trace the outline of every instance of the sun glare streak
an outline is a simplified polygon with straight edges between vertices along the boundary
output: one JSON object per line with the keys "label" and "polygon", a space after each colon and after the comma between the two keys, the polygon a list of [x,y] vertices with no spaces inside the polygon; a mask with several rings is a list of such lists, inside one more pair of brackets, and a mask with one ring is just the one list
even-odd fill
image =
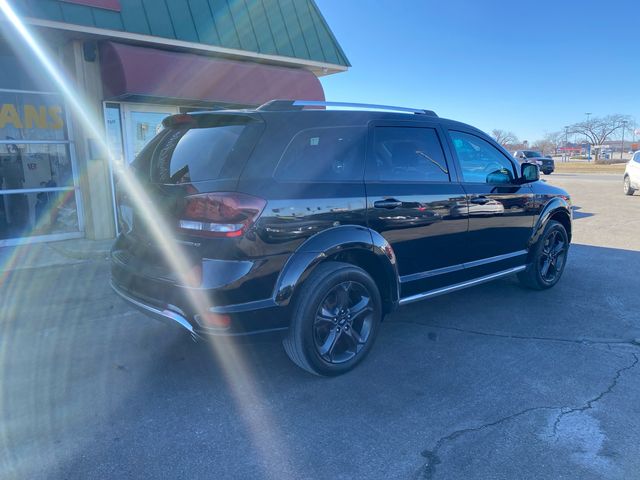
{"label": "sun glare streak", "polygon": [[[223,340],[214,340],[210,344],[233,395],[244,423],[267,476],[282,478],[282,469],[288,472],[290,477],[296,477],[289,449],[285,445],[284,438],[262,402],[263,397],[260,392],[253,374],[242,352],[231,343]],[[101,119],[95,118],[90,114],[92,110],[81,94],[72,88],[72,84],[50,59],[46,52],[16,14],[6,0],[0,0],[0,9],[26,45],[31,50],[63,95],[84,130],[96,139],[102,155],[112,161],[111,155],[102,131],[98,126],[102,125]],[[134,176],[128,173],[126,168],[118,178],[119,186],[127,192],[147,229],[183,285],[190,285],[189,262],[181,246],[174,241],[170,233],[174,230],[165,221]],[[195,312],[202,313],[208,312],[209,301],[201,290],[193,288],[187,289],[190,304]],[[1,350],[6,351],[6,345],[0,345]],[[276,475],[275,466],[280,473]],[[2,342],[7,342],[6,337]]]}

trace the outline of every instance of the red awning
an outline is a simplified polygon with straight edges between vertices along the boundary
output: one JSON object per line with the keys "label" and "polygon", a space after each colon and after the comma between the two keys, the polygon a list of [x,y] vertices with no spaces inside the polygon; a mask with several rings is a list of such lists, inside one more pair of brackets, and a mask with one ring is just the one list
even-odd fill
{"label": "red awning", "polygon": [[148,97],[200,102],[240,105],[259,105],[273,99],[291,99],[324,100],[324,93],[318,78],[311,72],[306,70],[230,60],[121,44],[105,41],[100,47],[101,67],[105,98],[110,100],[138,97]]}

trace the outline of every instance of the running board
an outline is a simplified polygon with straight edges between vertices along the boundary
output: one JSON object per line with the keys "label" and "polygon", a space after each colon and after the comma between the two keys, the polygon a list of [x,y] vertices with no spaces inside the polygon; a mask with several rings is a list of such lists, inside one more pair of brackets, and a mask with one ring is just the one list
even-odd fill
{"label": "running board", "polygon": [[503,277],[517,273],[526,269],[526,265],[516,267],[495,273],[449,286],[414,295],[400,299],[399,304],[403,305],[459,290],[484,283]]}

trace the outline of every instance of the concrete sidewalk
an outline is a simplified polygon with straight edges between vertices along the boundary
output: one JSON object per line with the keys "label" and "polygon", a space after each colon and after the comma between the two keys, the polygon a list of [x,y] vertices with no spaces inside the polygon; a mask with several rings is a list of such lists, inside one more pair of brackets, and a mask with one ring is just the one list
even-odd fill
{"label": "concrete sidewalk", "polygon": [[107,258],[114,239],[101,240],[74,239],[56,242],[34,243],[16,246],[0,247],[0,272],[15,270],[74,264],[94,260],[103,260]]}

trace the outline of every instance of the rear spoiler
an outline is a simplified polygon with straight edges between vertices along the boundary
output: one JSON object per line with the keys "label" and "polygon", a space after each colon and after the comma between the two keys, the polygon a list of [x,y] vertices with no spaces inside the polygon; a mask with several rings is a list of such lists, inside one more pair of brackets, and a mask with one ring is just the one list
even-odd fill
{"label": "rear spoiler", "polygon": [[246,124],[252,122],[262,121],[259,115],[243,112],[226,110],[226,111],[207,112],[183,113],[169,116],[162,120],[162,124],[164,128],[181,127],[203,127],[221,125],[225,125]]}

